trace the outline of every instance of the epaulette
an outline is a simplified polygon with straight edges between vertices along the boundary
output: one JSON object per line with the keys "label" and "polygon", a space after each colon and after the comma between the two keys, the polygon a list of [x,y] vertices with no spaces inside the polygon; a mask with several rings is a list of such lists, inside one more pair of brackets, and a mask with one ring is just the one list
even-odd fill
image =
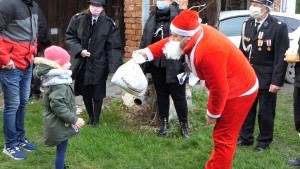
{"label": "epaulette", "polygon": [[76,18],[77,18],[81,16],[85,14],[81,12],[79,13],[77,13],[73,16]]}
{"label": "epaulette", "polygon": [[115,27],[116,25],[115,23],[110,17],[106,16],[106,19],[112,22]]}

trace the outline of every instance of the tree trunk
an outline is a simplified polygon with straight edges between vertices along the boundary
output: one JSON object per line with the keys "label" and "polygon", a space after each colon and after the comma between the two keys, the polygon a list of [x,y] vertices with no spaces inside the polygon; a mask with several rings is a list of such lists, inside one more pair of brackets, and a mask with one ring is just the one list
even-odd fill
{"label": "tree trunk", "polygon": [[[216,28],[218,28],[219,17],[221,8],[221,1],[219,0],[207,0],[206,3],[207,5],[210,4],[203,12],[204,16],[207,20],[206,21],[207,24]],[[214,1],[213,2],[213,3],[210,2]],[[200,14],[201,16],[201,13]]]}

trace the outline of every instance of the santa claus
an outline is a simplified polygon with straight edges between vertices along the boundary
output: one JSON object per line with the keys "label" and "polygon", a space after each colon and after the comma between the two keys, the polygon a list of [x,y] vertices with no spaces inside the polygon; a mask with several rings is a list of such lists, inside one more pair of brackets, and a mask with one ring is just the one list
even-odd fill
{"label": "santa claus", "polygon": [[258,81],[253,69],[241,51],[222,34],[212,27],[207,25],[201,24],[198,13],[190,10],[185,10],[172,21],[170,28],[172,36],[164,39],[147,47],[147,48],[136,51],[139,55],[135,55],[133,59],[140,63],[164,55],[170,59],[177,59],[180,55],[185,54],[187,63],[194,74],[201,79],[205,80],[205,84],[209,91],[209,95],[206,114],[207,125],[211,124],[215,124],[213,133],[214,145],[210,158],[204,167],[207,169],[227,169],[231,168],[239,132],[249,110],[257,95],[258,87]]}

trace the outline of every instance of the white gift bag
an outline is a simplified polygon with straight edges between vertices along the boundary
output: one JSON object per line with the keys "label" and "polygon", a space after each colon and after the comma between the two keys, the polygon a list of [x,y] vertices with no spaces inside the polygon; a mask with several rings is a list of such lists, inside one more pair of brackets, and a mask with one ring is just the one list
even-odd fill
{"label": "white gift bag", "polygon": [[111,80],[111,82],[115,84],[123,89],[127,92],[133,95],[137,96],[141,96],[145,94],[147,90],[148,84],[148,83],[147,79],[142,70],[140,66],[131,59],[119,67],[117,71],[115,73]]}

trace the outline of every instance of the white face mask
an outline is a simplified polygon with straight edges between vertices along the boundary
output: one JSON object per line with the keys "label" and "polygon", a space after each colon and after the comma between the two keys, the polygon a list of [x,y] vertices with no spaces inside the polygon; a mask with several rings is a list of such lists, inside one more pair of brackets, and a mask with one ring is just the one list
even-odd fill
{"label": "white face mask", "polygon": [[264,14],[262,13],[261,12],[262,9],[260,7],[250,6],[249,10],[250,12],[250,16],[255,19],[261,18],[260,17]]}
{"label": "white face mask", "polygon": [[102,6],[98,7],[91,5],[90,5],[89,9],[92,15],[95,16],[99,16],[103,9],[103,7]]}

